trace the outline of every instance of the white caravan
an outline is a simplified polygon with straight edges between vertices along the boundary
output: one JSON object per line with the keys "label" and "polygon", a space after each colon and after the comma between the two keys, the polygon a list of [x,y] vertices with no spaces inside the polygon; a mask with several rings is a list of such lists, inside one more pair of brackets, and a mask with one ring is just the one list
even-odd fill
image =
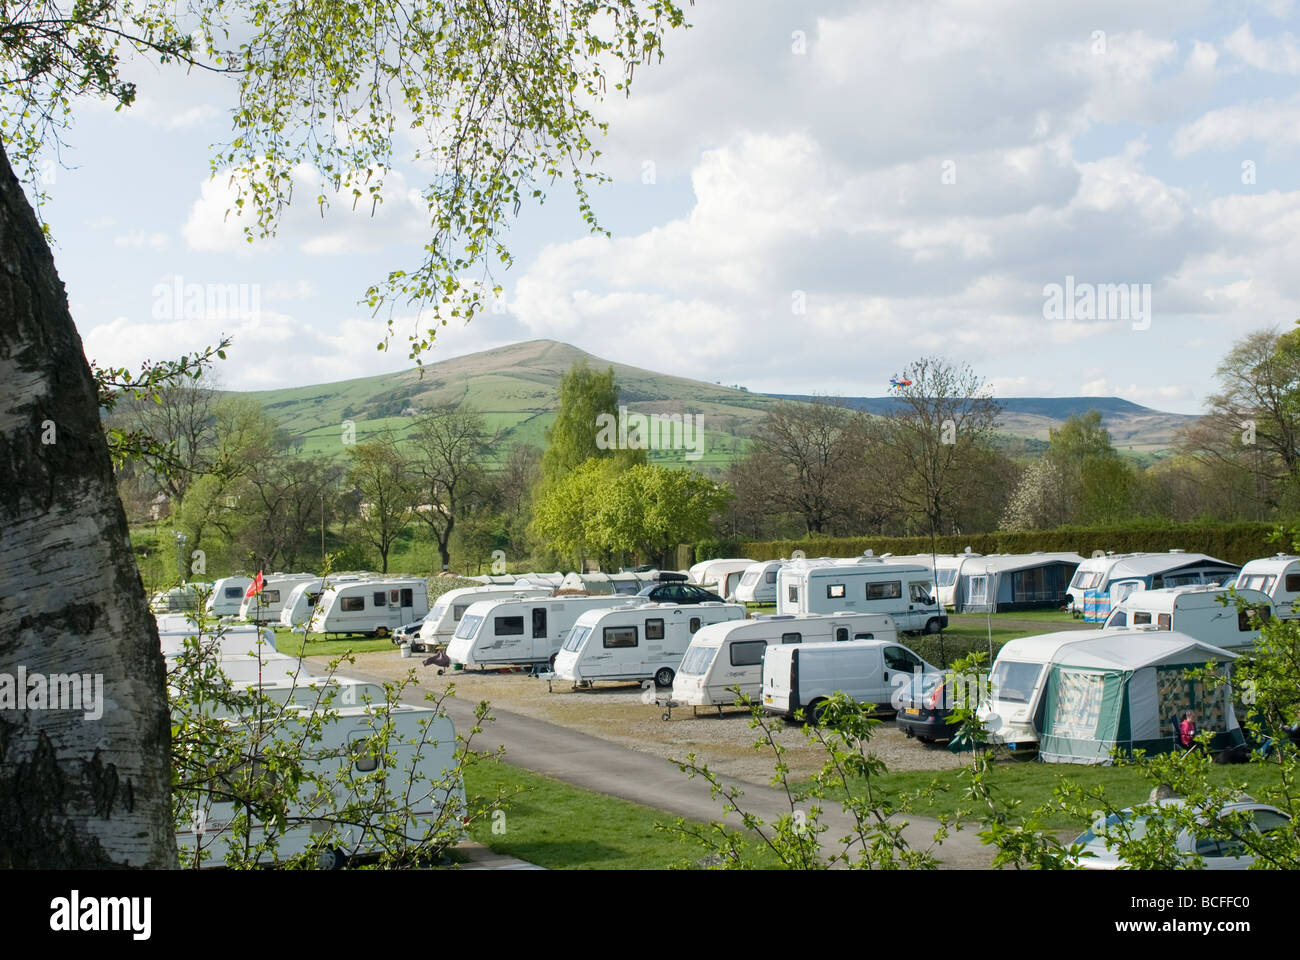
{"label": "white caravan", "polygon": [[[775,604],[777,595],[776,586],[778,569],[791,561],[785,558],[779,560],[755,562],[745,569],[735,587],[732,598],[736,602],[770,605]],[[803,561],[810,565],[825,565],[847,562],[836,558],[822,557]]]}
{"label": "white caravan", "polygon": [[427,648],[436,645],[446,645],[452,640],[466,611],[475,603],[487,599],[550,597],[554,591],[548,587],[519,587],[502,585],[452,589],[438,596],[422,623],[418,637],[419,642]]}
{"label": "white caravan", "polygon": [[[325,582],[321,577],[303,581],[294,586],[282,604],[279,616],[281,626],[296,628],[298,632],[303,632],[316,610]],[[378,578],[378,574],[364,574],[353,573],[328,577],[328,587]]]}
{"label": "white caravan", "polygon": [[206,612],[214,616],[238,616],[246,591],[253,581],[250,577],[240,575],[221,578],[215,582],[206,604]]}
{"label": "white caravan", "polygon": [[756,562],[752,559],[740,558],[726,558],[703,561],[691,566],[688,573],[688,582],[710,589],[725,599],[729,599],[740,582],[746,569]]}
{"label": "white caravan", "polygon": [[394,629],[424,617],[428,613],[427,584],[424,578],[380,578],[331,586],[319,597],[317,614],[310,620],[308,633],[325,635],[348,634],[362,634],[386,638]]}
{"label": "white caravan", "polygon": [[[204,852],[204,866],[223,866],[227,852],[242,839],[230,827],[237,814],[252,812],[251,841],[253,845],[274,837],[279,861],[314,851],[320,868],[340,867],[348,855],[374,852],[374,839],[356,826],[342,825],[327,841],[323,826],[344,803],[366,803],[379,797],[377,784],[385,784],[390,795],[405,800],[406,834],[415,834],[436,824],[457,824],[465,809],[464,785],[456,775],[456,740],[453,721],[428,708],[398,704],[391,707],[381,705],[338,707],[336,716],[324,725],[322,740],[311,745],[309,764],[333,789],[317,790],[318,783],[304,778],[289,806],[290,825],[282,832],[257,817],[257,807],[246,810],[212,792],[200,794],[187,828],[177,831],[176,844],[190,854]],[[283,735],[291,736],[312,714],[307,708],[288,711]],[[372,745],[387,725],[390,730],[385,757],[375,756]],[[235,727],[245,721],[233,716],[225,721]],[[382,779],[374,779],[383,767]],[[420,732],[427,721],[427,733]]]}
{"label": "white caravan", "polygon": [[695,633],[708,624],[744,619],[745,611],[743,605],[706,602],[695,604],[646,603],[584,613],[574,624],[555,660],[554,669],[556,675],[573,683],[590,685],[599,680],[636,680],[653,679],[659,687],[671,686],[677,669]]}
{"label": "white caravan", "polygon": [[767,648],[763,659],[762,678],[763,707],[768,712],[791,717],[800,709],[812,723],[818,721],[827,698],[838,692],[860,703],[874,705],[878,711],[894,711],[895,691],[913,680],[918,673],[934,673],[938,670],[906,647],[894,641],[878,639],[841,642],[772,645]]}
{"label": "white caravan", "polygon": [[[1225,588],[1216,586],[1185,586],[1135,592],[1113,609],[1104,625],[1104,629],[1153,629],[1159,631],[1175,631],[1224,649],[1239,651],[1254,648],[1260,630],[1252,628],[1250,615],[1253,610],[1259,622],[1267,621],[1272,615],[1272,605],[1269,597],[1259,590],[1237,589],[1237,595],[1251,605],[1240,612]],[[1221,596],[1229,600],[1226,605],[1218,601]]]}
{"label": "white caravan", "polygon": [[1186,585],[1221,584],[1228,578],[1237,576],[1240,568],[1207,555],[1174,549],[1162,553],[1111,554],[1085,559],[1078,567],[1067,591],[1067,606],[1073,612],[1082,614],[1085,620],[1100,622],[1105,620],[1112,606],[1121,602],[1136,591]]}
{"label": "white caravan", "polygon": [[575,596],[559,595],[530,598],[490,598],[474,602],[465,613],[445,653],[451,661],[466,666],[485,666],[489,664],[543,664],[553,661],[561,645],[576,621],[587,612],[645,602],[622,596]]}
{"label": "white caravan", "polygon": [[311,573],[286,574],[275,573],[264,576],[263,589],[253,596],[244,596],[238,615],[240,619],[261,623],[273,623],[279,621],[282,608],[289,595],[298,584],[316,579]]}
{"label": "white caravan", "polygon": [[1273,603],[1275,616],[1288,619],[1300,617],[1300,610],[1296,607],[1300,598],[1300,556],[1278,554],[1273,557],[1251,560],[1241,570],[1236,580],[1237,590],[1248,589],[1258,590],[1268,595]]}
{"label": "white caravan", "polygon": [[206,582],[189,582],[165,591],[157,593],[150,600],[151,611],[157,613],[171,613],[192,611],[198,608],[200,593],[210,591],[213,584]]}
{"label": "white caravan", "polygon": [[704,626],[694,635],[674,679],[672,698],[675,703],[695,707],[735,703],[736,695],[732,688],[738,686],[741,693],[755,700],[761,695],[763,656],[768,645],[879,639],[896,642],[897,634],[893,618],[876,614],[846,614],[836,615],[802,614],[769,616],[740,621],[732,621]]}
{"label": "white caravan", "polygon": [[948,618],[942,606],[935,597],[932,568],[920,564],[897,562],[878,557],[864,556],[850,561],[822,564],[816,561],[795,560],[780,568],[777,583],[777,614],[856,612],[885,614],[892,617],[901,631],[936,633],[948,625]]}

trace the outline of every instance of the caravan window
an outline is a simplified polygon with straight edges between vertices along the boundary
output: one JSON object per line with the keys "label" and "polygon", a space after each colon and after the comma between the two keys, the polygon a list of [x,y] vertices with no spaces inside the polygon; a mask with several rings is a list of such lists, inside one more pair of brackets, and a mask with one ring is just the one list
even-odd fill
{"label": "caravan window", "polygon": [[792,585],[788,587],[788,601],[791,603],[798,603],[798,590],[797,586]]}
{"label": "caravan window", "polygon": [[344,612],[358,612],[365,610],[365,602],[363,596],[356,596],[346,597],[341,598],[341,610]]}
{"label": "caravan window", "polygon": [[1127,614],[1123,611],[1116,611],[1112,616],[1111,621],[1105,626],[1110,627],[1127,627]]}
{"label": "caravan window", "polygon": [[684,657],[679,670],[679,674],[686,675],[699,676],[706,673],[714,658],[718,648],[714,647],[706,647],[692,646]]}
{"label": "caravan window", "polygon": [[452,609],[453,613],[453,620],[459,622],[470,604],[466,603],[467,604],[454,604]]}
{"label": "caravan window", "polygon": [[1291,593],[1300,592],[1300,574],[1286,574],[1284,583],[1285,591]]}
{"label": "caravan window", "polygon": [[764,582],[767,584],[775,584],[777,579],[777,570],[773,569],[766,572],[764,576]]}
{"label": "caravan window", "polygon": [[701,628],[701,619],[698,617],[691,617],[689,623],[689,632],[692,636]]}
{"label": "caravan window", "polygon": [[1152,616],[1150,612],[1135,612],[1133,618],[1133,626],[1144,625],[1150,625],[1152,622]]}
{"label": "caravan window", "polygon": [[867,600],[900,599],[902,595],[902,581],[884,581],[886,582],[867,583],[865,594]]}
{"label": "caravan window", "polygon": [[273,590],[265,589],[261,592],[262,602],[263,605],[267,605],[281,602],[281,594],[279,590]]}
{"label": "caravan window", "polygon": [[838,627],[835,632],[835,642],[845,642],[849,640],[849,630],[845,627]]}
{"label": "caravan window", "polygon": [[845,597],[845,584],[828,584],[826,590],[827,599],[841,599]]}
{"label": "caravan window", "polygon": [[239,587],[226,587],[224,590],[224,597],[228,599],[240,598],[244,593],[244,589]]}
{"label": "caravan window", "polygon": [[1254,629],[1251,625],[1251,619],[1257,619],[1262,623],[1268,622],[1271,617],[1271,610],[1267,607],[1260,608],[1248,608],[1238,613],[1238,623],[1240,632],[1246,632]]}
{"label": "caravan window", "polygon": [[790,633],[783,633],[781,640],[782,644],[794,644],[801,643],[802,638],[801,633],[795,632]]}
{"label": "caravan window", "polygon": [[1071,588],[1086,589],[1091,589],[1096,587],[1101,581],[1103,575],[1099,572],[1078,570],[1071,584]]}
{"label": "caravan window", "polygon": [[471,615],[463,618],[456,632],[455,637],[462,639],[467,639],[473,635],[484,618],[479,615]]}
{"label": "caravan window", "polygon": [[664,621],[662,618],[646,619],[645,626],[646,636],[647,640],[662,640],[664,637]]}
{"label": "caravan window", "polygon": [[390,605],[400,605],[401,589],[391,589],[389,592],[389,601]]}
{"label": "caravan window", "polygon": [[1171,622],[1171,615],[1162,613],[1157,616],[1157,630],[1168,631],[1172,629]]}
{"label": "caravan window", "polygon": [[369,747],[366,739],[357,739],[352,742],[355,769],[360,772],[372,772],[378,768],[380,759],[379,754]]}
{"label": "caravan window", "polygon": [[532,638],[545,638],[547,635],[547,612],[545,607],[532,608]]}
{"label": "caravan window", "polygon": [[736,642],[730,645],[730,662],[732,666],[754,666],[762,663],[763,657],[767,644],[765,640]]}
{"label": "caravan window", "polygon": [[603,633],[603,644],[605,648],[625,648],[638,646],[638,629],[634,626],[626,626],[624,627],[605,627]]}
{"label": "caravan window", "polygon": [[758,579],[761,572],[757,570],[751,570],[745,572],[741,579],[741,586],[748,586],[753,585]]}
{"label": "caravan window", "polygon": [[522,636],[524,632],[524,622],[522,616],[499,616],[494,618],[494,631],[497,636]]}
{"label": "caravan window", "polygon": [[564,651],[573,652],[578,650],[589,633],[591,628],[586,626],[580,627],[575,626],[570,632],[563,646]]}
{"label": "caravan window", "polygon": [[974,576],[970,578],[968,590],[968,604],[985,604],[987,601],[987,576]]}
{"label": "caravan window", "polygon": [[382,607],[386,606],[386,601],[387,595],[385,591],[376,591],[373,595],[374,607]]}
{"label": "caravan window", "polygon": [[413,588],[404,588],[400,590],[400,606],[405,607],[413,607]]}
{"label": "caravan window", "polygon": [[1017,703],[1027,703],[1033,692],[1043,668],[1040,664],[1011,661],[998,659],[989,680],[996,700]]}
{"label": "caravan window", "polygon": [[947,587],[951,586],[955,583],[958,571],[954,568],[940,570],[938,573],[938,583],[940,587]]}

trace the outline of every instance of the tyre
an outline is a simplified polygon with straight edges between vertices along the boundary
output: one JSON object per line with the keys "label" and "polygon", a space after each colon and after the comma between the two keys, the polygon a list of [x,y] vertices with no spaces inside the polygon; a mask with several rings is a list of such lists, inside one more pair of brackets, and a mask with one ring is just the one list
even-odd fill
{"label": "tyre", "polygon": [[552,671],[554,670],[555,664],[558,657],[558,652],[551,654],[549,658],[549,665]]}
{"label": "tyre", "polygon": [[659,687],[671,687],[674,679],[675,673],[672,669],[665,667],[658,670],[654,677],[655,684]]}
{"label": "tyre", "polygon": [[932,635],[940,633],[941,628],[940,620],[937,618],[932,618],[927,622],[924,633]]}
{"label": "tyre", "polygon": [[823,699],[816,699],[804,710],[809,723],[816,725],[820,725],[826,706],[826,701]]}
{"label": "tyre", "polygon": [[389,635],[389,631],[387,627],[380,626],[375,632],[375,636],[382,639]]}
{"label": "tyre", "polygon": [[322,870],[337,870],[342,868],[346,861],[346,857],[340,849],[336,848],[327,848],[318,851],[318,868]]}

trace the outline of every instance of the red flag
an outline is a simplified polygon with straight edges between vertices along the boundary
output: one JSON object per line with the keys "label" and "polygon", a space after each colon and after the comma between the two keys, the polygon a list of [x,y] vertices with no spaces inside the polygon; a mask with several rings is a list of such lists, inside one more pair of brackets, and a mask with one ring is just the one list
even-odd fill
{"label": "red flag", "polygon": [[258,593],[260,593],[264,586],[264,580],[262,571],[259,571],[246,591],[245,596],[251,597]]}

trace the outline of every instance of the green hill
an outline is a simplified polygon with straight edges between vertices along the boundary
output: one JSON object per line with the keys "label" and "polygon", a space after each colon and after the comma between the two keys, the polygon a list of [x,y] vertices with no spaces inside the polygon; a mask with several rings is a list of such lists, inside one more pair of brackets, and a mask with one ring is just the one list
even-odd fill
{"label": "green hill", "polygon": [[[533,340],[447,360],[398,373],[318,385],[249,393],[300,443],[303,454],[343,455],[343,422],[353,421],[358,441],[389,426],[400,434],[412,421],[402,412],[448,402],[467,402],[483,412],[491,429],[502,429],[504,441],[495,448],[503,454],[518,440],[543,447],[545,431],[555,417],[560,379],[576,360],[585,359],[595,370],[613,366],[622,399],[631,411],[644,414],[701,414],[705,454],[692,464],[706,471],[723,467],[739,454],[766,409],[781,398],[605,361],[567,344],[549,340]],[[1007,401],[1001,427],[1006,435],[1042,442],[1048,430],[1073,413],[1096,407],[1101,410],[1118,448],[1147,453],[1168,449],[1175,429],[1195,418],[1159,412],[1114,398],[1014,398]],[[875,413],[887,412],[895,398],[850,398],[847,404]],[[667,464],[687,462],[683,451],[651,451],[651,461]]]}

